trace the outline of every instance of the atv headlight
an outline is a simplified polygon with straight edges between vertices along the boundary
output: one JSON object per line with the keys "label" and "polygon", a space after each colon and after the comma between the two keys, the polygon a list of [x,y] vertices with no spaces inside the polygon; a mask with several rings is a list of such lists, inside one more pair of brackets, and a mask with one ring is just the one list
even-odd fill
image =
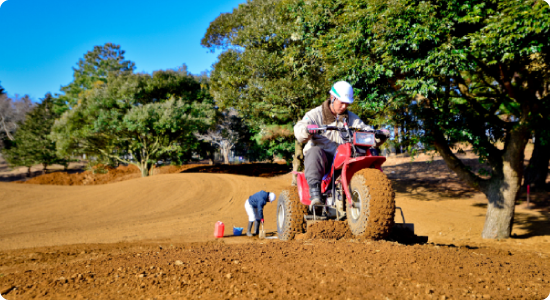
{"label": "atv headlight", "polygon": [[365,146],[370,147],[376,145],[374,133],[366,132],[355,132],[354,135],[353,144],[359,146]]}

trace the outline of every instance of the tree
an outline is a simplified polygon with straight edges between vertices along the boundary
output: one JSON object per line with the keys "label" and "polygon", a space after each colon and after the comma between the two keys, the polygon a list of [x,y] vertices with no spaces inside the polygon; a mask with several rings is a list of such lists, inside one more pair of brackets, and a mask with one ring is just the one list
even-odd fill
{"label": "tree", "polygon": [[[12,167],[27,167],[27,177],[31,177],[31,170],[32,166],[39,163],[39,162],[35,160],[35,156],[29,155],[29,149],[22,144],[18,144],[12,140],[8,140],[5,144],[5,148],[2,149],[2,155],[8,164]],[[17,132],[18,140],[22,141],[28,141],[35,137],[28,133],[29,132]]]}
{"label": "tree", "polygon": [[[443,3],[438,1],[380,0],[344,1],[319,0],[307,2],[294,1],[292,6],[303,11],[300,23],[303,29],[300,34],[312,38],[311,55],[324,57],[324,66],[331,77],[347,77],[357,89],[359,104],[364,109],[386,107],[406,107],[420,120],[425,132],[422,138],[425,143],[433,146],[442,156],[449,167],[463,180],[486,195],[489,200],[485,224],[482,234],[482,238],[507,238],[511,234],[515,200],[521,185],[525,144],[538,120],[549,116],[537,115],[548,107],[549,98],[548,77],[541,66],[547,65],[550,35],[549,7],[543,1],[482,1],[454,0]],[[490,164],[489,174],[475,174],[453,154],[452,149],[459,142],[469,142],[482,161]]]}
{"label": "tree", "polygon": [[[108,74],[114,74],[115,76],[119,74],[126,74],[133,73],[136,64],[124,58],[125,51],[121,49],[120,45],[116,45],[112,43],[107,43],[102,46],[95,46],[93,50],[86,53],[83,59],[81,58],[78,63],[78,67],[74,68],[73,81],[60,89],[64,94],[59,97],[64,100],[69,107],[74,107],[85,93],[96,85],[107,82]],[[60,105],[57,109],[63,111],[67,108]]]}
{"label": "tree", "polygon": [[[24,121],[26,114],[34,107],[28,95],[26,95],[20,98],[17,94],[14,99],[8,97],[1,85],[0,87],[0,142],[5,138],[12,141],[15,140],[13,136],[18,127],[18,124]],[[1,149],[2,144],[0,143],[0,149]]]}
{"label": "tree", "polygon": [[191,150],[198,145],[193,133],[210,125],[210,119],[213,112],[213,103],[207,92],[194,77],[185,72],[167,71],[157,71],[152,74],[111,74],[105,84],[98,84],[84,95],[76,106],[65,113],[55,124],[52,135],[56,139],[59,153],[85,153],[94,155],[101,154],[121,162],[136,165],[141,170],[142,176],[148,176],[153,166],[158,160],[170,157],[171,153]]}
{"label": "tree", "polygon": [[293,134],[293,128],[292,124],[287,124],[283,125],[265,125],[259,128],[259,131],[252,137],[256,143],[257,151],[263,152],[256,156],[260,159],[268,159],[273,160],[276,156],[285,159],[287,163],[291,161],[296,149],[297,147],[301,155],[302,148],[300,143],[298,148]]}
{"label": "tree", "polygon": [[[247,124],[262,133],[261,128],[291,124],[297,122],[310,109],[319,104],[327,97],[330,84],[326,79],[319,57],[305,56],[308,45],[304,36],[296,35],[295,20],[281,0],[253,0],[242,4],[231,13],[222,14],[211,23],[202,41],[202,45],[212,50],[223,49],[212,71],[210,92],[221,109],[235,108],[246,120]],[[301,164],[299,159],[302,155],[302,146],[296,142],[294,167],[296,171]],[[294,138],[290,130],[284,140],[294,142]]]}
{"label": "tree", "polygon": [[224,158],[224,163],[229,164],[229,154],[232,149],[234,149],[236,144],[242,139],[245,128],[241,118],[239,118],[238,113],[234,110],[230,110],[221,112],[217,123],[214,129],[208,129],[206,133],[194,133],[197,139],[211,143],[218,147]]}
{"label": "tree", "polygon": [[55,144],[49,136],[50,132],[55,120],[59,116],[53,109],[55,103],[54,99],[49,92],[36,107],[29,112],[25,120],[15,134],[13,141],[11,141],[3,152],[3,155],[8,163],[13,166],[23,166],[27,167],[30,174],[30,167],[34,164],[42,164],[45,172],[48,166],[54,164],[60,164],[68,167],[68,160],[57,155]]}

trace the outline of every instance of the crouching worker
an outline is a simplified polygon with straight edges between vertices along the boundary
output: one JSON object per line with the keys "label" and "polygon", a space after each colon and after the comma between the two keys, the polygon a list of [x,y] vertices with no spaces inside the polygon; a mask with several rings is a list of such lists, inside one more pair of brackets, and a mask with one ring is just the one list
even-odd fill
{"label": "crouching worker", "polygon": [[[248,198],[245,203],[245,209],[248,215],[249,220],[247,232],[247,236],[259,235],[260,222],[264,222],[263,209],[268,202],[272,202],[276,199],[276,195],[273,193],[269,193],[262,190],[256,193]],[[256,224],[254,233],[252,233],[252,227],[255,222]]]}

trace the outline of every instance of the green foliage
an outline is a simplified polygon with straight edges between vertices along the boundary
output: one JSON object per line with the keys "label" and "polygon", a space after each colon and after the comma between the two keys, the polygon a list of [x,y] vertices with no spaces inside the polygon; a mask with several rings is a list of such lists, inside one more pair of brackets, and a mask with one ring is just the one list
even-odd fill
{"label": "green foliage", "polygon": [[318,57],[305,57],[306,46],[301,37],[294,34],[295,20],[288,12],[283,2],[274,0],[254,0],[240,5],[229,14],[222,14],[212,22],[201,44],[211,49],[220,48],[226,50],[220,55],[211,75],[211,93],[222,109],[235,108],[248,119],[253,119],[255,123],[266,124],[284,124],[301,119],[306,111],[321,103],[326,96],[330,85],[327,81]]}
{"label": "green foliage", "polygon": [[[65,93],[59,97],[70,107],[74,107],[81,98],[85,96],[86,91],[90,90],[95,86],[99,84],[106,83],[107,79],[110,74],[119,75],[132,73],[135,69],[135,65],[132,61],[125,60],[124,55],[125,51],[120,49],[120,45],[116,45],[111,43],[107,43],[102,46],[95,46],[93,50],[86,53],[83,59],[79,60],[77,68],[73,68],[74,74],[73,73],[74,80],[69,84],[61,88],[61,91]],[[55,108],[61,112],[67,109],[67,106],[60,105]]]}
{"label": "green foliage", "polygon": [[66,113],[56,122],[52,135],[58,143],[58,152],[63,153],[85,153],[89,155],[102,155],[116,159],[121,162],[137,164],[143,176],[147,176],[151,168],[158,160],[173,157],[173,153],[182,153],[196,149],[199,144],[193,134],[210,125],[210,119],[213,114],[213,103],[207,92],[195,78],[185,72],[168,70],[155,72],[151,75],[147,74],[110,74],[105,84],[98,85],[86,93],[75,107]]}
{"label": "green foliage", "polygon": [[5,142],[5,146],[2,150],[2,154],[7,163],[12,167],[18,167],[23,166],[29,168],[34,165],[39,163],[34,156],[30,155],[29,149],[25,147],[23,141],[29,138],[32,138],[31,135],[24,132],[20,132],[22,133],[18,133],[18,139],[21,140],[21,144],[14,141],[9,140]]}
{"label": "green foliage", "polygon": [[288,164],[290,164],[295,151],[295,139],[293,134],[292,123],[288,124],[280,125],[264,125],[258,128],[254,128],[251,133],[256,133],[251,137],[254,142],[252,148],[256,154],[254,158],[257,160],[271,160],[275,157],[284,158]]}
{"label": "green foliage", "polygon": [[5,159],[12,166],[24,166],[29,167],[35,164],[43,164],[45,169],[49,165],[55,164],[68,165],[68,160],[57,154],[55,143],[49,136],[50,131],[53,125],[55,120],[59,116],[54,110],[55,100],[49,92],[39,105],[29,112],[26,118],[14,135],[14,140],[8,143],[6,148],[2,152]]}

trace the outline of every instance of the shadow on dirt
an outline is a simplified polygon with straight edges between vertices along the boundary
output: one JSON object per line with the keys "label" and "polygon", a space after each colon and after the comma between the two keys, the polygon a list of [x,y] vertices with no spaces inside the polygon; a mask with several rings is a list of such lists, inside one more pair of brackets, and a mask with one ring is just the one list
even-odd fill
{"label": "shadow on dirt", "polygon": [[[435,161],[409,162],[393,165],[383,165],[384,172],[393,183],[394,190],[399,193],[407,193],[412,198],[420,200],[438,200],[427,196],[430,194],[436,194],[442,197],[451,198],[470,198],[479,192],[458,179],[458,177],[454,172],[450,171],[444,161],[439,160]],[[471,168],[475,172],[481,168],[477,159],[462,159],[462,162]]]}
{"label": "shadow on dirt", "polygon": [[486,203],[476,203],[471,205],[474,207],[483,208],[487,208],[488,204]]}
{"label": "shadow on dirt", "polygon": [[408,245],[425,244],[428,242],[428,236],[419,236],[414,234],[413,232],[406,228],[394,227],[389,236],[384,240],[396,242],[400,244]]}
{"label": "shadow on dirt", "polygon": [[250,176],[259,177],[272,177],[280,175],[286,174],[292,170],[292,166],[290,165],[273,163],[254,163],[252,164],[224,165],[202,166],[191,168],[183,171],[180,173],[217,173],[230,174]]}
{"label": "shadow on dirt", "polygon": [[550,236],[550,212],[546,211],[541,211],[541,216],[535,216],[516,212],[514,216],[514,226],[523,230],[527,230],[527,233],[520,235],[514,235],[513,238],[518,239],[525,239],[536,236]]}

